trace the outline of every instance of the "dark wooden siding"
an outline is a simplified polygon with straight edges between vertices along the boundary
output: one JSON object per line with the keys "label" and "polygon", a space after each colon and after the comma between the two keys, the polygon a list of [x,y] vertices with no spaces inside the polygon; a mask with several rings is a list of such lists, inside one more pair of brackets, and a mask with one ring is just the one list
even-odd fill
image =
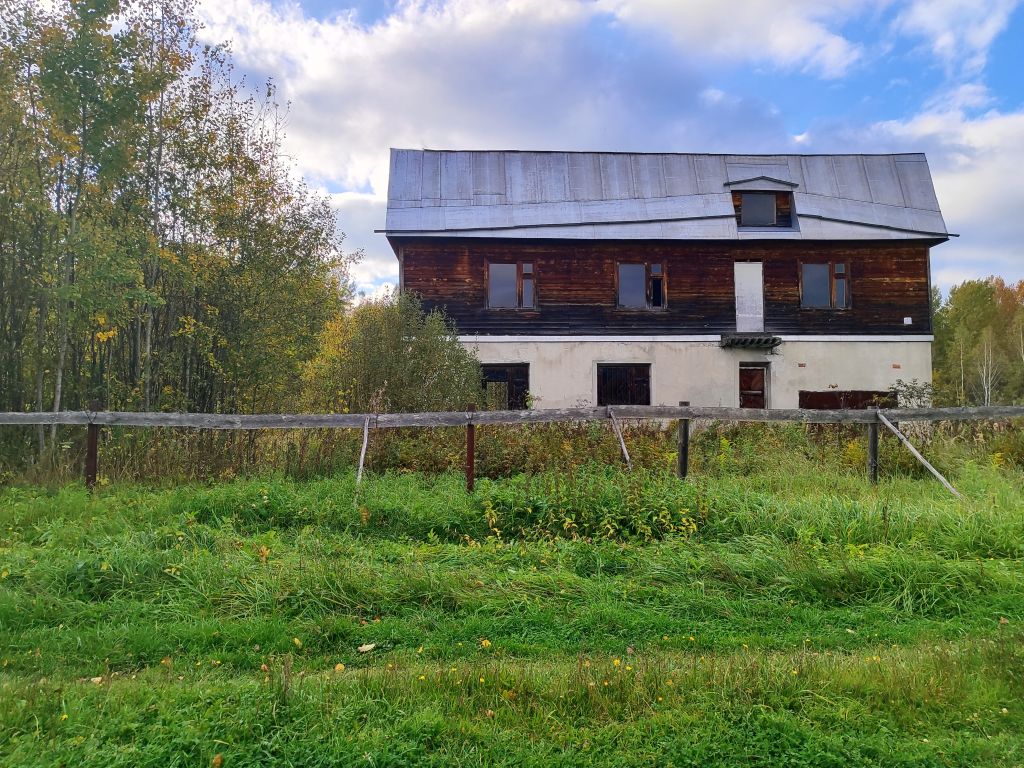
{"label": "dark wooden siding", "polygon": [[[735,332],[734,261],[760,261],[764,264],[765,331],[779,334],[930,334],[928,267],[929,244],[886,241],[859,242],[751,241],[728,242],[670,241],[542,241],[467,239],[399,239],[392,242],[401,249],[404,288],[419,294],[428,308],[442,307],[465,334],[711,334]],[[802,261],[838,260],[849,264],[851,307],[845,310],[800,309],[799,266]],[[665,265],[667,307],[660,310],[629,310],[616,308],[616,263],[620,261],[658,261]],[[530,261],[535,267],[537,301],[536,309],[486,309],[485,261]],[[914,321],[908,326],[902,321],[907,315]]]}

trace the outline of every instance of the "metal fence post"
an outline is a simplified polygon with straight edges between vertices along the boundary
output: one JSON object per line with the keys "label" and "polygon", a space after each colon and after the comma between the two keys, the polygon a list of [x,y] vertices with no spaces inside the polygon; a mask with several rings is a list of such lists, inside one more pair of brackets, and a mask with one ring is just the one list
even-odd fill
{"label": "metal fence post", "polygon": [[[678,444],[677,469],[677,475],[680,479],[684,479],[688,476],[689,454],[689,434],[690,420],[687,418],[680,418],[678,425],[678,432],[677,436]],[[679,401],[679,407],[687,407],[690,405],[689,401]]]}
{"label": "metal fence post", "polygon": [[867,466],[869,478],[872,484],[877,484],[878,480],[878,459],[879,437],[879,425],[877,420],[868,423],[868,447]]}
{"label": "metal fence post", "polygon": [[466,409],[470,414],[470,419],[466,429],[466,461],[465,465],[466,483],[467,492],[472,493],[474,489],[475,477],[475,426],[472,421],[472,414],[476,409],[475,404],[469,404]]}
{"label": "metal fence post", "polygon": [[[98,467],[98,448],[99,426],[90,415],[90,420],[87,426],[87,439],[85,465],[85,482],[87,489],[92,490],[95,486],[97,481]],[[89,405],[93,416],[99,409],[99,404],[94,402]]]}

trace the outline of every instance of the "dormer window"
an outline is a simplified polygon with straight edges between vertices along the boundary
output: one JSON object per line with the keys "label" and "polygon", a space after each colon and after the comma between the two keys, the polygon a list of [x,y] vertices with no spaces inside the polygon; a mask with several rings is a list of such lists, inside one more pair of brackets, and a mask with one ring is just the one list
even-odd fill
{"label": "dormer window", "polygon": [[792,196],[791,192],[775,191],[733,191],[732,195],[738,228],[792,228]]}

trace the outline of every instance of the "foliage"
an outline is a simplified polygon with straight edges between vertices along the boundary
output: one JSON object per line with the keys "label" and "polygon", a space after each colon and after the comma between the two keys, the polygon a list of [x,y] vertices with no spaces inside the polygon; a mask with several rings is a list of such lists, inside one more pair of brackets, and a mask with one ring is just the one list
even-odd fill
{"label": "foliage", "polygon": [[[259,99],[248,95],[224,48],[199,46],[192,0],[58,0],[53,4],[8,0],[0,22],[0,410],[84,409],[94,400],[105,408],[130,410],[273,411],[281,409],[297,387],[302,363],[314,355],[322,327],[337,314],[349,293],[347,271],[352,258],[343,254],[329,203],[294,178],[282,149],[283,114],[269,85]],[[24,430],[10,450],[16,458],[52,455],[59,451],[58,430]]]}
{"label": "foliage", "polygon": [[990,277],[984,280],[970,280],[953,287],[945,301],[935,302],[933,360],[936,402],[942,405],[976,405],[1024,403],[1024,280],[1012,285],[997,277]]}
{"label": "foliage", "polygon": [[480,398],[481,375],[477,359],[459,341],[455,326],[438,311],[424,312],[418,299],[411,294],[396,293],[365,301],[328,324],[322,334],[319,353],[305,366],[304,379],[307,405],[314,411],[370,413],[379,412],[420,412],[462,410]]}
{"label": "foliage", "polygon": [[[124,484],[98,490],[9,488],[0,493],[0,763],[15,765],[480,765],[677,765],[1010,766],[1024,757],[1022,517],[1024,477],[1014,466],[961,457],[950,466],[966,502],[957,502],[933,480],[895,477],[873,487],[842,464],[824,437],[795,428],[701,432],[700,459],[734,468],[681,483],[664,474],[585,469],[564,476],[488,481],[467,495],[459,475],[369,474],[357,495],[352,473],[308,482],[271,477],[157,490]],[[488,499],[516,512],[557,495],[578,515],[599,515],[631,490],[690,508],[696,528],[649,542],[626,536],[585,541],[507,526],[499,538],[488,524]],[[764,439],[783,450],[762,462],[750,447]]]}

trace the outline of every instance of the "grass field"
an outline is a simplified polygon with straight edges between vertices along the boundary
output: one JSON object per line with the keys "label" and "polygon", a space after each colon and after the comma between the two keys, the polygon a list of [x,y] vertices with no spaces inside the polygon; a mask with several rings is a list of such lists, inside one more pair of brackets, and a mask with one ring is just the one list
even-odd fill
{"label": "grass field", "polygon": [[946,459],[944,466],[968,501],[961,505],[930,478],[891,477],[871,488],[860,469],[822,462],[815,452],[789,450],[746,471],[709,471],[684,484],[653,468],[627,476],[616,469],[586,468],[557,476],[484,480],[469,497],[458,475],[371,475],[356,496],[352,475],[301,481],[273,477],[163,489],[118,484],[101,490],[9,488],[0,492],[0,763],[13,766],[522,765],[693,766],[1020,766],[1024,759],[1024,473],[1001,461]]}

